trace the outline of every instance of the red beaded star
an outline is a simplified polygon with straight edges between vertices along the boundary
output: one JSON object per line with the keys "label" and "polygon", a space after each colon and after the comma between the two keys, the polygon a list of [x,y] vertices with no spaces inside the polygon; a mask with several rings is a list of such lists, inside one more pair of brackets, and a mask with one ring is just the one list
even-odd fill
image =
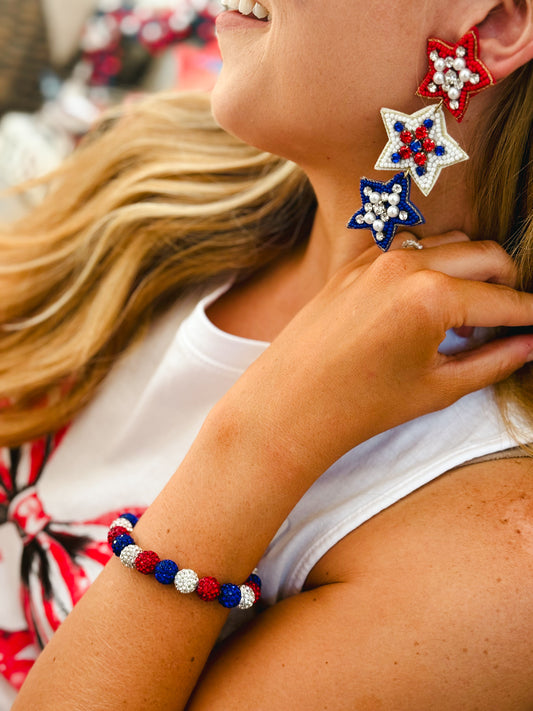
{"label": "red beaded star", "polygon": [[494,84],[495,80],[488,69],[478,57],[479,49],[479,34],[477,28],[473,28],[454,45],[435,38],[429,38],[427,52],[430,64],[429,71],[417,91],[417,95],[430,98],[442,98],[445,105],[459,122],[463,119],[471,96]]}

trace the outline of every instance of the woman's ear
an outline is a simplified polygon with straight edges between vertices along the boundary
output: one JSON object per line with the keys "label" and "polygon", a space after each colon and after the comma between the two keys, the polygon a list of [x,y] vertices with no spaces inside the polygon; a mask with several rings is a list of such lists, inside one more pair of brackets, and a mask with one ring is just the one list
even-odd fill
{"label": "woman's ear", "polygon": [[494,77],[498,81],[503,79],[533,58],[533,0],[501,0],[478,26],[480,37],[480,56]]}

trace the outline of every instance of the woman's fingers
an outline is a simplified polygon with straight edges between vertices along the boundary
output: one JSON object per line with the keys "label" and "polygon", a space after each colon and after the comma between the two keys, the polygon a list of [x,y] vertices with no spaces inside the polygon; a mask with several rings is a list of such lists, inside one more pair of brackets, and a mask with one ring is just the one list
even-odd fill
{"label": "woman's fingers", "polygon": [[493,341],[473,350],[446,357],[446,361],[442,367],[441,374],[444,378],[443,384],[446,388],[451,377],[464,395],[475,390],[483,388],[504,380],[526,363],[533,360],[533,335],[520,335]]}
{"label": "woman's fingers", "polygon": [[400,246],[407,240],[416,238],[411,233],[403,232],[396,236],[389,254],[383,255],[378,247],[369,248],[354,264],[355,268],[372,263],[380,256],[386,259],[393,255],[394,259],[399,258],[399,253],[405,254],[403,259],[412,261],[413,269],[432,269],[459,278],[480,281],[487,281],[515,287],[517,274],[514,262],[501,246],[493,241],[472,241],[462,232],[454,231],[444,234],[426,238],[420,242],[424,248],[420,250],[413,249],[405,250]]}

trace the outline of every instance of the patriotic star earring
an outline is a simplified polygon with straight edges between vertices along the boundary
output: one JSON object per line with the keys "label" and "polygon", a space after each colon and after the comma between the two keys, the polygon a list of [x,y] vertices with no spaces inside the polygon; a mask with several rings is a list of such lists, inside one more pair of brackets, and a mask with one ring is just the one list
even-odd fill
{"label": "patriotic star earring", "polygon": [[400,170],[389,183],[361,179],[362,208],[352,216],[347,226],[351,229],[371,229],[376,244],[384,251],[388,250],[398,229],[424,223],[423,215],[410,200],[411,180],[415,182],[425,196],[429,195],[444,168],[468,160],[469,156],[447,132],[445,115],[442,106],[446,107],[459,123],[463,119],[471,97],[496,82],[488,69],[479,58],[479,36],[477,28],[473,28],[454,45],[435,38],[428,39],[429,70],[417,91],[418,96],[439,99],[439,103],[427,107],[411,115],[385,108],[380,111],[389,139],[376,163],[375,170]]}

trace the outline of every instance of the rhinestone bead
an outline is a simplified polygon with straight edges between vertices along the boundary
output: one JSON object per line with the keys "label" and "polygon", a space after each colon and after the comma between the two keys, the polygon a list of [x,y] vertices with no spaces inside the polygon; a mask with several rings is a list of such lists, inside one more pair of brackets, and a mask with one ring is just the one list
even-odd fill
{"label": "rhinestone bead", "polygon": [[428,85],[428,90],[432,93],[436,93],[438,88],[436,84],[432,82]]}
{"label": "rhinestone bead", "polygon": [[116,519],[111,523],[109,528],[111,529],[116,527],[120,527],[125,529],[129,532],[133,532],[133,526],[131,522],[126,518],[122,516]]}
{"label": "rhinestone bead", "polygon": [[124,527],[122,526],[115,526],[109,529],[107,540],[109,545],[112,546],[113,540],[120,535],[127,534],[130,532]]}
{"label": "rhinestone bead", "polygon": [[174,583],[177,590],[182,593],[191,593],[195,591],[199,581],[198,575],[192,569],[180,569],[174,579]]}
{"label": "rhinestone bead", "polygon": [[402,187],[401,185],[396,183],[396,184],[393,185],[392,188],[393,193],[400,194],[402,193]]}
{"label": "rhinestone bead", "polygon": [[125,567],[133,569],[135,564],[136,558],[142,553],[142,549],[138,546],[134,544],[130,544],[123,549],[120,554],[120,559],[122,563]]}
{"label": "rhinestone bead", "polygon": [[121,534],[114,539],[111,546],[114,554],[119,557],[121,552],[128,545],[134,544],[133,538],[127,534]]}
{"label": "rhinestone bead", "polygon": [[252,588],[245,584],[240,586],[241,599],[238,605],[238,609],[249,609],[254,605],[255,601],[255,594]]}
{"label": "rhinestone bead", "polygon": [[198,595],[202,600],[207,601],[211,601],[215,600],[218,596],[220,592],[221,587],[219,582],[213,577],[204,577],[199,580],[196,591]]}
{"label": "rhinestone bead", "polygon": [[121,513],[121,518],[125,518],[133,525],[131,526],[135,526],[138,521],[138,517],[131,513],[123,513],[122,515]]}
{"label": "rhinestone bead", "polygon": [[361,225],[364,224],[365,221],[362,215],[357,215],[356,220],[357,223]]}
{"label": "rhinestone bead", "polygon": [[142,551],[137,557],[135,561],[135,567],[137,571],[145,575],[152,574],[160,560],[159,556],[153,551]]}
{"label": "rhinestone bead", "polygon": [[399,219],[403,221],[406,221],[408,218],[408,213],[405,211],[400,211],[399,215]]}
{"label": "rhinestone bead", "polygon": [[220,592],[218,599],[219,603],[224,607],[229,608],[237,607],[241,599],[241,592],[239,587],[230,583],[221,585]]}
{"label": "rhinestone bead", "polygon": [[466,53],[466,48],[465,48],[461,46],[456,49],[456,56],[459,57],[465,57],[467,52]]}
{"label": "rhinestone bead", "polygon": [[156,566],[154,573],[156,580],[160,583],[166,585],[173,583],[175,577],[178,571],[178,567],[176,563],[169,559],[164,559],[159,562]]}
{"label": "rhinestone bead", "polygon": [[364,195],[368,197],[373,191],[372,190],[369,186],[366,186],[363,191]]}

